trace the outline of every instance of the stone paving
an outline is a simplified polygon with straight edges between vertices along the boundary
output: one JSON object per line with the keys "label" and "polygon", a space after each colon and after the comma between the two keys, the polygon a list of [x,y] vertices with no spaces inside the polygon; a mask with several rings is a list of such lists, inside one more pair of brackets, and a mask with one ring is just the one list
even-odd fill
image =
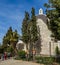
{"label": "stone paving", "polygon": [[20,60],[9,59],[7,60],[1,61],[0,59],[0,65],[42,65],[44,64],[39,64],[31,62],[24,61]]}

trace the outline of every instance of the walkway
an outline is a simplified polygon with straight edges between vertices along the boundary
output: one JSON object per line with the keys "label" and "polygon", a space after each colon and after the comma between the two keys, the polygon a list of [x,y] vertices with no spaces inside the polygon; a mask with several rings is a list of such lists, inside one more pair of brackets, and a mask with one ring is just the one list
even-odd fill
{"label": "walkway", "polygon": [[[40,64],[35,63],[24,61],[19,60],[7,59],[9,60],[0,61],[0,65],[40,65]],[[41,64],[41,65],[42,65],[44,64]]]}

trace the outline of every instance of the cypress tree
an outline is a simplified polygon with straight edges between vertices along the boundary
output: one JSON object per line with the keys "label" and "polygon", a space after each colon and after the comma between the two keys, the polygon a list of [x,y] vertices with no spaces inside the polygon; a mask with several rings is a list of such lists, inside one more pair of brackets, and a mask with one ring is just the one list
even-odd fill
{"label": "cypress tree", "polygon": [[29,13],[25,11],[25,16],[22,23],[22,40],[26,43],[26,47],[28,51],[28,46],[29,38],[28,27],[29,17]]}
{"label": "cypress tree", "polygon": [[31,28],[31,32],[32,38],[31,36],[32,39],[33,44],[34,43],[38,40],[38,36],[37,25],[35,13],[35,9],[33,7],[31,13],[32,14],[31,17],[31,23],[32,23]]}
{"label": "cypress tree", "polygon": [[[38,41],[38,36],[37,25],[35,13],[35,9],[33,8],[32,7],[31,14],[32,14],[31,17],[31,36],[32,46],[32,50],[35,51],[35,50],[36,46],[35,48],[36,44],[37,39]],[[34,54],[36,53],[32,52],[33,54],[33,61],[34,59]]]}

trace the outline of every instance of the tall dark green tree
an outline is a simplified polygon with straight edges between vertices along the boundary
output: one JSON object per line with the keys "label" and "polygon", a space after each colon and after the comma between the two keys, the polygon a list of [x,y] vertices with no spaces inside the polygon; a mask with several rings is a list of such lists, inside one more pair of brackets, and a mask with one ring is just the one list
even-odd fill
{"label": "tall dark green tree", "polygon": [[17,32],[17,30],[15,30],[12,34],[10,38],[10,45],[12,41],[13,46],[16,48],[16,44],[18,41],[19,36]]}
{"label": "tall dark green tree", "polygon": [[31,17],[31,24],[32,22],[31,29],[31,34],[32,38],[31,36],[32,39],[33,44],[34,43],[38,40],[38,36],[37,25],[35,13],[35,9],[33,7],[31,13],[32,14]]}
{"label": "tall dark green tree", "polygon": [[15,30],[11,36],[10,40],[10,44],[12,47],[15,53],[17,54],[16,44],[17,44],[19,37],[19,33],[18,35],[17,30]]}
{"label": "tall dark green tree", "polygon": [[16,29],[13,33],[12,28],[13,27],[10,27],[7,32],[3,39],[3,48],[6,49],[7,52],[8,44],[10,47],[11,45],[14,50],[16,49],[16,44],[18,40],[19,36]]}
{"label": "tall dark green tree", "polygon": [[38,37],[37,25],[35,13],[35,9],[33,7],[31,13],[31,18],[29,18],[29,16],[28,12],[25,12],[25,18],[23,19],[22,28],[22,37],[23,41],[27,44],[26,45],[28,49],[28,42],[29,44],[29,50],[27,50],[31,53],[33,49],[34,48],[35,48],[36,43],[35,45],[36,41],[37,43]]}
{"label": "tall dark green tree", "polygon": [[[33,51],[35,51],[35,48],[37,48],[35,47],[36,46],[36,41],[38,40],[37,22],[36,22],[35,9],[33,7],[31,11],[31,19],[30,22],[31,22],[31,27],[30,27],[30,30],[31,30],[31,42],[33,43],[31,45],[32,47],[31,48],[32,48],[31,52],[33,53]],[[34,60],[34,55],[35,53],[33,54],[33,60]],[[32,50],[34,50],[32,51]]]}
{"label": "tall dark green tree", "polygon": [[29,17],[29,13],[25,11],[25,16],[23,20],[22,27],[22,40],[26,43],[26,47],[28,51],[28,46],[29,38],[28,27]]}
{"label": "tall dark green tree", "polygon": [[49,0],[49,3],[47,5],[51,6],[46,10],[49,10],[45,13],[47,13],[47,16],[50,20],[50,24],[49,25],[52,32],[52,36],[56,37],[55,38],[55,39],[60,40],[60,0]]}
{"label": "tall dark green tree", "polygon": [[3,38],[3,48],[6,49],[7,49],[8,45],[9,43],[10,45],[10,40],[13,30],[12,32],[12,27],[10,27],[7,32],[5,36]]}

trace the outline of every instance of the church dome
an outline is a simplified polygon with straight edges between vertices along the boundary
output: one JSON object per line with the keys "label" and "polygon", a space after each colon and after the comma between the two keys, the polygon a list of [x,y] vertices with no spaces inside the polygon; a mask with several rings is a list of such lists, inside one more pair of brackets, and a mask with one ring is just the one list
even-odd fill
{"label": "church dome", "polygon": [[23,44],[25,43],[21,40],[20,40],[16,43],[19,44]]}
{"label": "church dome", "polygon": [[46,24],[47,22],[47,17],[44,13],[43,15],[43,9],[39,9],[39,15],[36,16],[37,19],[42,19]]}

